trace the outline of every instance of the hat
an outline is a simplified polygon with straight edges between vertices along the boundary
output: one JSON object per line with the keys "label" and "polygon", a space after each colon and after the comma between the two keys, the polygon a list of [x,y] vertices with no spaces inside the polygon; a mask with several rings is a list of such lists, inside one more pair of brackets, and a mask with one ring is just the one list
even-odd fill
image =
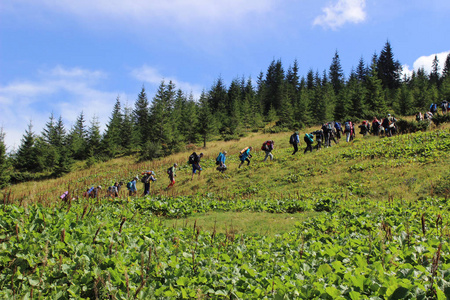
{"label": "hat", "polygon": [[226,156],[227,152],[228,151],[223,151],[223,155],[224,153]]}
{"label": "hat", "polygon": [[96,188],[102,189],[102,187],[100,185]]}
{"label": "hat", "polygon": [[177,163],[173,163],[175,164],[172,166],[177,167],[178,166]]}
{"label": "hat", "polygon": [[387,114],[387,116],[391,116],[391,114]]}

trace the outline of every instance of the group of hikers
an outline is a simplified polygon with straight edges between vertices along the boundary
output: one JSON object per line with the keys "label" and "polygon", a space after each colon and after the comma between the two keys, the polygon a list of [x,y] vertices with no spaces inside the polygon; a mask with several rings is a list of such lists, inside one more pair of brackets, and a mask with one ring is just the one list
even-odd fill
{"label": "group of hikers", "polygon": [[[307,144],[303,153],[311,152],[315,149],[320,150],[324,147],[331,147],[333,141],[336,145],[345,134],[346,143],[352,141],[355,137],[355,126],[352,121],[348,120],[342,124],[336,121],[333,121],[322,124],[321,128],[310,133],[305,133],[303,140]],[[373,117],[372,121],[363,120],[358,127],[361,135],[365,136],[369,134],[391,136],[397,134],[396,118],[390,114],[386,114],[388,115],[380,121],[377,117]],[[202,169],[200,162],[204,155],[203,153],[198,154],[194,152],[188,157],[188,162],[192,167],[192,172],[191,181],[196,173],[200,176]],[[150,187],[151,183],[157,180],[154,171],[143,171],[141,181],[143,184],[143,196],[150,194]],[[238,169],[245,163],[249,166],[251,161],[253,147],[249,146],[241,150],[239,154],[240,163]],[[265,152],[264,162],[268,159],[273,160],[274,140],[267,140],[261,145],[261,150]],[[226,163],[227,151],[221,151],[216,159],[216,170],[223,174],[227,169]],[[430,120],[437,111],[437,104],[432,104],[429,111],[423,114],[419,112],[416,116],[416,121]],[[115,182],[113,186],[107,188],[106,195],[110,197],[118,197],[124,182]],[[295,131],[289,138],[289,142],[293,147],[292,155],[296,154],[299,150],[300,140],[299,132]],[[170,182],[166,189],[167,190],[174,186],[175,182],[177,163],[174,163],[167,171],[168,177]],[[129,196],[135,196],[137,192],[136,184],[140,178],[136,175],[131,181],[126,184]],[[97,198],[102,188],[101,186],[88,188],[82,195],[87,198]],[[441,103],[442,114],[449,112],[449,104],[446,100]],[[67,196],[68,191],[61,195],[61,199]],[[313,145],[315,140],[317,144]]]}

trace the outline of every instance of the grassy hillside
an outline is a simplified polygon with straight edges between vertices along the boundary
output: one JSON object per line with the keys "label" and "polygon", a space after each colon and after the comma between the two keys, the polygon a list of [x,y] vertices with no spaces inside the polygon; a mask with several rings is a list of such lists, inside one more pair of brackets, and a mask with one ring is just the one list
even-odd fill
{"label": "grassy hillside", "polygon": [[[204,172],[192,181],[190,168],[186,163],[190,151],[157,161],[137,164],[130,158],[123,158],[71,174],[61,179],[19,185],[5,191],[0,211],[0,298],[63,299],[382,299],[445,299],[450,297],[450,192],[450,131],[447,127],[431,131],[386,138],[371,137],[359,138],[351,143],[342,142],[317,152],[292,155],[288,142],[289,133],[269,135],[253,134],[239,141],[210,143],[206,149],[198,149],[206,154],[203,164]],[[105,187],[117,180],[128,179],[146,169],[155,170],[159,178],[153,187],[151,197],[83,199],[80,195],[88,186],[100,184]],[[266,139],[275,140],[274,162],[262,162],[262,151],[255,151],[251,165],[238,169],[238,150],[252,144],[257,150]],[[179,162],[180,168],[174,190],[163,191],[168,182],[164,172],[172,162]],[[224,176],[215,171],[214,158],[221,149],[229,151],[228,170]],[[67,189],[75,200],[62,204],[58,198]]]}
{"label": "grassy hillside", "polygon": [[[337,145],[310,153],[302,154],[305,143],[301,142],[300,151],[295,155],[291,155],[292,149],[288,142],[290,133],[269,134],[252,133],[238,141],[210,142],[205,149],[198,147],[188,151],[155,161],[139,163],[132,157],[125,157],[96,165],[88,169],[73,172],[61,178],[37,182],[30,182],[16,185],[2,191],[1,196],[8,202],[19,202],[24,205],[37,202],[52,205],[64,191],[69,190],[72,197],[80,197],[85,190],[91,186],[101,185],[104,191],[116,181],[129,181],[134,176],[145,170],[155,170],[158,180],[150,187],[153,195],[180,196],[214,193],[214,195],[231,199],[235,197],[243,198],[262,199],[269,197],[297,197],[301,194],[343,193],[378,200],[391,196],[411,200],[432,194],[433,182],[439,181],[442,176],[448,173],[446,163],[449,159],[448,149],[441,145],[444,141],[438,138],[439,134],[429,132],[385,138],[371,136],[364,138],[357,134],[357,139],[350,143],[342,141]],[[191,182],[191,166],[187,164],[187,158],[193,150],[206,154],[201,163],[203,170],[200,177],[197,174]],[[252,165],[239,168],[238,151],[246,146],[254,146]],[[224,150],[228,150],[227,171],[223,176],[216,171],[214,161],[218,153]],[[274,161],[263,162],[264,152],[260,150],[261,144],[268,139],[275,140]],[[179,164],[175,188],[165,191],[168,181],[166,169],[175,162]],[[438,132],[448,133],[448,126],[439,128]],[[138,195],[143,189],[142,184],[138,181]]]}

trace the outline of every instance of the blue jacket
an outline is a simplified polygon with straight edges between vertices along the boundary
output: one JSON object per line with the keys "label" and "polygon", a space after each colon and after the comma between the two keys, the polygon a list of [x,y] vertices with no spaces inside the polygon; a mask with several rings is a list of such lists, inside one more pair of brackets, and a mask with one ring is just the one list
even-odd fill
{"label": "blue jacket", "polygon": [[136,187],[136,181],[134,180],[131,181],[131,186],[130,191],[135,192],[137,190]]}
{"label": "blue jacket", "polygon": [[221,152],[218,157],[217,160],[217,161],[222,163],[224,164],[226,160],[226,156]]}
{"label": "blue jacket", "polygon": [[248,158],[248,157],[250,154],[250,148],[246,150],[241,156],[241,161],[243,161]]}
{"label": "blue jacket", "polygon": [[295,136],[295,143],[298,144],[300,143],[299,135],[297,133]]}

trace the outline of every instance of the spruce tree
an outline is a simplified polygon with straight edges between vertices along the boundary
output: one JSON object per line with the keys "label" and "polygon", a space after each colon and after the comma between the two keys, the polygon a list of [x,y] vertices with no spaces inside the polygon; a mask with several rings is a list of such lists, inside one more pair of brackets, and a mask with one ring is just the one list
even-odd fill
{"label": "spruce tree", "polygon": [[437,55],[436,54],[432,62],[432,67],[431,72],[429,76],[430,84],[439,87],[440,85],[440,76],[439,72],[440,68],[439,65],[439,61],[437,57]]}
{"label": "spruce tree", "polygon": [[446,58],[444,65],[442,74],[442,78],[445,78],[450,77],[450,53],[449,53]]}
{"label": "spruce tree", "polygon": [[139,145],[143,146],[149,138],[148,133],[150,129],[149,122],[149,101],[148,101],[144,86],[143,85],[141,91],[138,95],[133,112],[133,120],[135,125],[137,129],[136,133],[139,140]]}
{"label": "spruce tree", "polygon": [[282,98],[284,95],[284,90],[283,92],[285,76],[284,71],[281,60],[276,60],[278,61],[273,60],[268,68],[265,79],[265,88],[266,90],[264,102],[264,112],[267,113],[272,106],[277,111],[280,109]]}
{"label": "spruce tree", "polygon": [[203,91],[200,97],[199,101],[198,124],[198,134],[202,137],[203,143],[203,147],[206,147],[206,143],[209,137],[214,133],[216,128],[215,123],[214,117],[212,113],[208,104],[208,99],[204,91]]}
{"label": "spruce tree", "polygon": [[430,90],[428,77],[423,67],[418,69],[416,74],[411,80],[411,84],[413,93],[415,108],[419,111],[428,110],[430,103]]}
{"label": "spruce tree", "polygon": [[87,158],[87,149],[86,151],[87,143],[87,131],[85,123],[85,119],[83,110],[78,117],[75,123],[71,129],[68,136],[68,146],[72,154],[72,157],[77,160],[83,160]]}
{"label": "spruce tree", "polygon": [[338,95],[343,86],[344,80],[344,74],[341,65],[339,55],[337,49],[336,51],[329,69],[329,79],[332,85],[335,94]]}
{"label": "spruce tree", "polygon": [[390,89],[397,89],[400,85],[400,75],[402,70],[400,62],[394,60],[394,57],[390,43],[387,41],[384,47],[380,53],[377,63],[377,73],[379,78],[381,79],[383,88]]}
{"label": "spruce tree", "polygon": [[414,106],[412,93],[410,89],[405,82],[401,86],[399,95],[398,100],[394,108],[397,113],[404,116],[408,115],[417,114],[415,113],[419,112],[414,110]]}
{"label": "spruce tree", "polygon": [[383,92],[382,83],[378,76],[376,61],[376,55],[374,55],[370,69],[367,76],[365,86],[366,92],[365,99],[369,114],[374,116],[378,116],[385,115],[387,110],[387,106],[386,106]]}
{"label": "spruce tree", "polygon": [[100,153],[101,155],[102,137],[100,131],[100,124],[97,116],[93,116],[88,129],[87,146],[87,150],[89,154],[90,157],[98,157]]}
{"label": "spruce tree", "polygon": [[115,104],[109,121],[106,125],[106,130],[105,135],[103,141],[105,150],[108,156],[113,158],[122,151],[121,142],[122,137],[121,133],[121,129],[123,121],[122,109],[119,96],[117,96]]}
{"label": "spruce tree", "polygon": [[14,160],[14,168],[20,172],[39,172],[43,169],[38,159],[39,154],[35,144],[36,140],[36,136],[32,129],[33,127],[31,121],[29,122],[28,128],[22,138],[21,143],[15,155]]}

